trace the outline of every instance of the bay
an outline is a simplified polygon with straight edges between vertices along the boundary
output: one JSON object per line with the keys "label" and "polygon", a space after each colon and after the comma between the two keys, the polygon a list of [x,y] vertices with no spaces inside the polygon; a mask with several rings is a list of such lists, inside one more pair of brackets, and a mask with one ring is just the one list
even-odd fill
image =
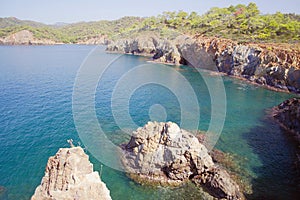
{"label": "bay", "polygon": [[[84,61],[95,46],[73,45],[58,45],[56,46],[0,46],[0,185],[6,187],[8,199],[29,199],[40,182],[49,156],[54,155],[60,147],[68,147],[66,140],[72,138],[75,144],[84,147],[74,123],[72,109],[72,99],[73,89],[77,74]],[[239,166],[243,169],[250,178],[253,188],[253,194],[248,195],[248,199],[296,199],[298,194],[296,185],[300,182],[294,163],[297,146],[278,125],[266,117],[266,110],[293,96],[292,94],[275,92],[228,77],[221,77],[225,89],[226,99],[218,99],[219,103],[226,102],[226,116],[222,133],[216,145],[218,149],[231,154],[237,158]],[[146,65],[158,69],[161,74],[165,74],[166,69],[173,72],[160,78],[171,84],[171,88],[159,85],[155,82],[144,84],[132,91],[121,91],[120,95],[126,95],[131,92],[128,102],[128,108],[132,121],[138,126],[142,126],[152,119],[172,121],[181,124],[181,107],[180,102],[173,90],[185,84],[178,78],[177,72],[181,74],[191,86],[198,100],[200,111],[200,117],[191,111],[186,117],[187,121],[199,120],[199,129],[206,131],[211,121],[211,96],[207,86],[205,80],[213,83],[220,80],[219,76],[212,75],[206,71],[199,72],[187,66],[170,66],[159,64],[148,63],[147,58],[128,55],[108,54],[104,51],[105,47],[97,47],[96,52],[100,57],[112,59],[119,58],[109,65],[96,87],[95,102],[95,109],[98,121],[109,140],[116,145],[127,141],[129,137],[116,123],[111,107],[113,92],[118,81],[136,67]],[[101,177],[110,190],[113,199],[201,199],[201,192],[192,185],[176,188],[149,187],[139,185],[131,181],[124,173],[106,166],[95,157],[87,150],[95,169],[101,173]],[[157,80],[157,74],[142,73],[135,75],[132,81],[143,80],[143,76]],[[134,130],[135,126],[127,126],[128,131]],[[185,128],[194,129],[187,124]],[[181,91],[185,94],[184,87]]]}

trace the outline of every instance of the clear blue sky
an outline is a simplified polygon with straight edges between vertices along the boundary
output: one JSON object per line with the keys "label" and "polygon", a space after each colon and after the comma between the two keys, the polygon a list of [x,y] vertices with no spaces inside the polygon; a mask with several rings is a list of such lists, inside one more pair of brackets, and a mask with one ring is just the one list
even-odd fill
{"label": "clear blue sky", "polygon": [[0,17],[8,17],[12,16],[21,19],[25,19],[37,21],[50,24],[58,22],[67,22],[67,23],[83,21],[92,21],[106,19],[117,19],[123,16],[155,16],[165,11],[174,11],[183,10],[188,12],[195,11],[202,14],[209,10],[212,7],[227,7],[231,5],[235,5],[240,3],[247,4],[250,2],[255,2],[263,13],[275,13],[276,11],[280,11],[284,13],[295,13],[299,14],[299,10],[300,0],[251,0],[209,0],[205,1],[197,0],[104,0],[34,0],[0,0]]}

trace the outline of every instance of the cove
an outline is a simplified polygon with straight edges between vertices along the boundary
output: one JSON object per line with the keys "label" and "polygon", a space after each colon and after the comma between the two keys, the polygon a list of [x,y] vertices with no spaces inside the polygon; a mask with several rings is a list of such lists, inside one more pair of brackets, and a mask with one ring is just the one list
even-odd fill
{"label": "cove", "polygon": [[[61,147],[68,147],[66,139],[73,138],[75,144],[85,145],[81,142],[74,124],[72,112],[72,91],[77,72],[83,61],[94,46],[68,45],[57,46],[0,46],[0,88],[1,94],[0,103],[0,185],[6,188],[8,199],[29,199],[44,173],[44,168],[49,156],[54,154]],[[253,186],[253,194],[248,195],[248,199],[296,199],[298,191],[296,187],[299,182],[299,175],[294,165],[295,153],[298,148],[278,125],[266,117],[266,110],[293,96],[292,94],[275,92],[228,77],[222,77],[226,93],[226,116],[223,130],[216,147],[221,150],[232,154],[237,158],[238,164],[245,172],[245,176],[249,177]],[[100,81],[97,87],[95,99],[95,107],[98,120],[110,141],[117,145],[127,140],[129,136],[122,131],[115,122],[111,109],[111,101],[112,93],[117,82],[127,71],[139,65],[149,64],[146,58],[128,55],[123,55],[117,61],[113,62]],[[95,170],[101,171],[101,178],[107,185],[113,199],[184,199],[201,199],[201,193],[191,185],[175,188],[153,188],[139,185],[130,180],[125,174],[105,166],[90,154]],[[129,112],[132,119],[137,125],[142,126],[153,117],[159,118],[163,116],[149,115],[149,109],[154,105],[160,105],[164,108],[165,114],[163,118],[180,124],[180,103],[170,89],[156,84],[146,84],[134,91],[129,100]],[[181,66],[177,67],[151,63],[151,65],[159,66],[162,70],[167,67],[177,71],[184,76],[195,92],[200,108],[199,130],[207,130],[211,119],[211,99],[203,77],[213,81],[217,78],[204,70],[200,76],[195,69],[187,66]],[[108,54],[104,51],[105,47],[99,47],[98,53],[107,57],[115,58],[118,54]],[[181,82],[165,76],[175,85]],[[130,131],[135,127],[127,127]],[[144,77],[152,74],[143,74]]]}

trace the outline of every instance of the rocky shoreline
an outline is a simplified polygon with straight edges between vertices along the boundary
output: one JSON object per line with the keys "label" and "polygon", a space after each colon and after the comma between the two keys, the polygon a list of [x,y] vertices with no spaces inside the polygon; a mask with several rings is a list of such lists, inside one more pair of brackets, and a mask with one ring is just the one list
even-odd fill
{"label": "rocky shoreline", "polygon": [[129,175],[130,178],[141,184],[177,186],[185,183],[191,181],[195,184],[203,189],[214,198],[227,199],[245,199],[240,187],[231,177],[226,170],[214,163],[205,146],[199,142],[197,138],[192,134],[178,127],[175,123],[169,122],[165,123],[161,122],[149,122],[145,126],[137,129],[133,134],[128,144],[122,146],[123,148],[122,162]]}
{"label": "rocky shoreline", "polygon": [[272,117],[285,129],[291,133],[300,144],[300,99],[298,98],[292,98],[286,100],[277,106],[273,107],[271,113]]}
{"label": "rocky shoreline", "polygon": [[293,48],[272,44],[239,44],[231,40],[212,37],[212,38],[199,36],[191,37],[182,35],[172,39],[164,39],[155,34],[150,35],[141,35],[134,38],[125,38],[108,44],[107,49],[108,52],[114,52],[150,56],[154,62],[158,62],[177,65],[184,64],[197,68],[201,68],[223,73],[235,77],[249,81],[249,82],[264,86],[270,89],[300,93],[300,51],[298,47]]}
{"label": "rocky shoreline", "polygon": [[111,200],[110,193],[105,184],[101,180],[98,172],[93,171],[93,166],[90,162],[87,155],[86,155],[81,147],[73,147],[69,148],[60,148],[56,155],[49,158],[45,171],[45,175],[42,179],[41,183],[36,189],[34,194],[31,198],[31,200],[53,200],[57,199],[61,200],[80,199],[96,199]]}
{"label": "rocky shoreline", "polygon": [[[197,68],[205,69],[235,77],[272,90],[286,92],[291,92],[300,94],[300,50],[299,45],[267,44],[253,44],[255,43],[239,44],[232,40],[213,37],[192,36],[180,35],[176,37],[166,39],[159,36],[159,34],[141,34],[133,38],[125,38],[114,41],[109,40],[106,35],[100,35],[96,37],[83,39],[77,42],[77,44],[94,45],[107,45],[107,51],[125,54],[132,54],[150,57],[153,62],[176,65],[184,64]],[[0,38],[0,45],[48,45],[63,44],[51,40],[35,38],[32,32],[27,30],[23,30],[3,38]]]}

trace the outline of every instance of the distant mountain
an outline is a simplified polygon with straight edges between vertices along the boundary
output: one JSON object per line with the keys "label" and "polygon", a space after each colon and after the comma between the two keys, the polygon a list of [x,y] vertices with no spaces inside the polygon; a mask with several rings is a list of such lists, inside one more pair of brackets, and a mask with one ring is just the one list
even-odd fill
{"label": "distant mountain", "polygon": [[51,26],[58,27],[60,27],[65,26],[70,24],[68,23],[60,22],[57,22]]}
{"label": "distant mountain", "polygon": [[34,38],[42,40],[46,39],[54,41],[60,43],[74,43],[87,41],[93,38],[98,38],[101,36],[111,36],[123,31],[129,27],[131,27],[135,24],[141,23],[145,19],[138,17],[124,17],[120,19],[111,21],[105,20],[98,21],[86,22],[71,23],[71,24],[60,22],[53,25],[49,25],[37,22],[25,20],[21,20],[14,17],[10,17],[6,18],[0,18],[0,38],[4,38],[23,30],[27,30],[33,33]]}
{"label": "distant mountain", "polygon": [[4,28],[15,26],[21,26],[26,25],[24,26],[38,27],[42,27],[46,26],[45,24],[38,22],[27,20],[21,20],[17,18],[13,17],[9,17],[5,18],[0,18],[0,27],[1,29]]}

